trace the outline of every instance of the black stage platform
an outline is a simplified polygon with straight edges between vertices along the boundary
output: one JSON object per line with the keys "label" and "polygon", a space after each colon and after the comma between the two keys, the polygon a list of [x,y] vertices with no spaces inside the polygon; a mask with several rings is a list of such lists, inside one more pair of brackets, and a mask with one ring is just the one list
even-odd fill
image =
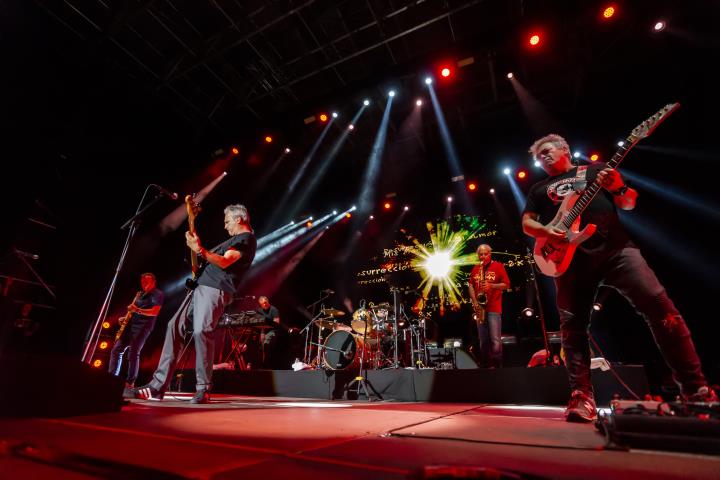
{"label": "black stage platform", "polygon": [[[367,383],[385,400],[416,402],[463,402],[528,404],[545,405],[565,405],[570,393],[565,367],[539,367],[535,368],[513,367],[512,368],[452,370],[418,369],[372,370],[367,372]],[[313,370],[300,371],[278,370],[233,371],[219,370],[214,373],[214,392],[239,395],[293,397],[323,399],[356,399],[356,383],[348,389],[357,372]],[[613,394],[618,393],[624,398],[631,398],[631,394],[619,383],[612,373],[593,370],[593,382],[598,405],[607,405]],[[643,366],[614,366],[616,373],[637,395],[642,396],[649,392]],[[182,371],[184,380],[181,391],[194,391],[194,370]]]}

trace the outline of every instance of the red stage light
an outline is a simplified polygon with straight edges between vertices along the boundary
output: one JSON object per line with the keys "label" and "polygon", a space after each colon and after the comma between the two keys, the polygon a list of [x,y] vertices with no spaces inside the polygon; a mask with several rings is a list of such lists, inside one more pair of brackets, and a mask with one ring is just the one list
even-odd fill
{"label": "red stage light", "polygon": [[443,67],[441,70],[441,76],[446,78],[450,76],[452,72],[450,68],[446,67]]}
{"label": "red stage light", "polygon": [[102,326],[105,330],[106,329],[110,328],[110,323],[106,321],[107,322],[103,322]]}
{"label": "red stage light", "polygon": [[536,46],[540,44],[541,38],[539,34],[533,34],[529,39],[529,44],[532,46]]}
{"label": "red stage light", "polygon": [[595,153],[590,156],[590,160],[593,162],[597,161],[599,159],[599,155],[596,153]]}
{"label": "red stage light", "polygon": [[478,186],[474,183],[469,183],[468,185],[468,189],[471,191],[475,191],[477,187]]}
{"label": "red stage light", "polygon": [[345,214],[346,219],[347,218],[351,218],[352,214],[348,212],[348,213]]}
{"label": "red stage light", "polygon": [[266,135],[264,139],[266,143],[272,143],[273,139],[272,137],[268,135],[267,137]]}
{"label": "red stage light", "polygon": [[103,364],[102,360],[98,359],[96,359],[93,363],[93,367],[98,368],[100,368]]}
{"label": "red stage light", "polygon": [[231,152],[235,155],[237,155],[239,152],[239,150],[235,147],[234,146],[231,150]]}
{"label": "red stage light", "polygon": [[602,17],[605,19],[610,19],[616,12],[616,7],[614,6],[608,6],[603,10]]}
{"label": "red stage light", "polygon": [[387,210],[389,210],[391,207],[391,203],[389,202],[385,202],[384,204],[384,208]]}
{"label": "red stage light", "polygon": [[319,118],[321,122],[326,122],[328,120],[328,116],[324,113],[320,115]]}
{"label": "red stage light", "polygon": [[312,221],[308,221],[306,224],[307,229],[308,228],[311,228],[313,224],[313,222]]}
{"label": "red stage light", "polygon": [[108,347],[108,343],[107,341],[103,341],[99,344],[99,348],[102,350],[104,350]]}
{"label": "red stage light", "polygon": [[519,171],[517,175],[519,179],[523,179],[526,178],[527,175],[525,171],[521,170],[522,171]]}

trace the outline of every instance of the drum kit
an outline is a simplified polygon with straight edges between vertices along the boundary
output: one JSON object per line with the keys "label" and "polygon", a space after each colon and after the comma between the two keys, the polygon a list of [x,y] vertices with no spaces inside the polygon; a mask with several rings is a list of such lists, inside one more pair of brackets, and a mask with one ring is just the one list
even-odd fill
{"label": "drum kit", "polygon": [[347,312],[332,308],[322,308],[318,316],[313,319],[308,326],[317,329],[308,328],[306,336],[305,363],[316,369],[338,370],[399,368],[403,366],[414,366],[418,367],[426,365],[428,357],[426,348],[425,319],[405,316],[404,309],[400,308],[400,321],[396,321],[396,315],[391,304],[386,302],[377,304],[361,302],[360,307],[350,315],[349,324],[342,321]]}

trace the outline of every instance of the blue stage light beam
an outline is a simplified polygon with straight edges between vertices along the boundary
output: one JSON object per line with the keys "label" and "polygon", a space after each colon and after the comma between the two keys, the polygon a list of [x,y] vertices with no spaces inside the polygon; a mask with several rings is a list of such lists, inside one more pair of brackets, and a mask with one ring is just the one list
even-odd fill
{"label": "blue stage light beam", "polygon": [[[290,212],[292,217],[297,211],[301,210],[306,201],[313,194],[321,180],[324,178],[326,172],[338,154],[345,143],[351,131],[349,128],[343,128],[340,135],[333,144],[328,152],[322,160],[313,175],[309,178],[309,182],[307,186],[298,196],[295,202],[293,202]],[[366,110],[367,106],[363,104],[354,115],[349,125],[356,125],[363,112]]]}
{"label": "blue stage light beam", "polygon": [[720,221],[720,205],[712,203],[705,199],[701,199],[674,187],[670,185],[662,183],[626,169],[622,169],[622,175],[634,184],[659,196],[694,211],[699,216],[705,218],[709,218],[716,222]]}
{"label": "blue stage light beam", "polygon": [[385,146],[390,115],[394,96],[389,95],[387,101],[383,117],[375,138],[363,179],[360,193],[359,208],[360,213],[364,216],[370,213],[374,205],[374,198],[375,187]]}
{"label": "blue stage light beam", "polygon": [[519,211],[521,213],[524,209],[526,201],[526,198],[515,180],[513,175],[507,173],[506,176],[510,185],[513,196]]}
{"label": "blue stage light beam", "polygon": [[[465,178],[456,149],[448,128],[446,120],[433,86],[432,82],[428,83],[426,82],[435,114],[437,119],[442,141],[445,151],[451,175],[451,178]],[[456,197],[460,200],[462,208],[467,212],[474,213],[474,208],[473,208],[463,182],[456,182]]]}
{"label": "blue stage light beam", "polygon": [[259,238],[257,242],[257,247],[260,248],[265,245],[277,238],[291,231],[298,229],[304,225],[313,218],[312,217],[308,217],[298,222],[292,221],[270,233]]}

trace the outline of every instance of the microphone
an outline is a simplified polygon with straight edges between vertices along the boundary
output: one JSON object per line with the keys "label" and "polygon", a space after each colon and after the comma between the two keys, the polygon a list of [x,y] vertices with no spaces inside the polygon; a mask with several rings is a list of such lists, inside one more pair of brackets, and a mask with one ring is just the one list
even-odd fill
{"label": "microphone", "polygon": [[153,186],[158,189],[161,194],[166,196],[173,200],[177,200],[178,198],[178,194],[174,192],[172,192],[166,189],[159,185],[155,184],[150,184]]}
{"label": "microphone", "polygon": [[328,294],[333,294],[336,292],[333,290],[329,289],[326,289],[322,290],[323,293]]}

